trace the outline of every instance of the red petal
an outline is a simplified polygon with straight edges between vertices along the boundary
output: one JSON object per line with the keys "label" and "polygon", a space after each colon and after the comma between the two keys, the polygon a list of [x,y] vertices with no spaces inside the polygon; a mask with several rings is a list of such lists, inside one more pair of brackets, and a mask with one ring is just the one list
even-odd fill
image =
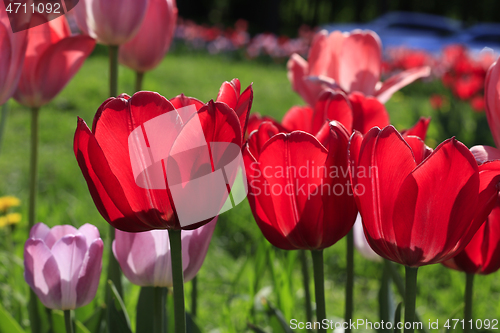
{"label": "red petal", "polygon": [[371,128],[376,126],[380,128],[383,128],[390,124],[389,116],[383,104],[380,103],[377,99],[370,97],[366,97],[360,93],[352,93],[348,96],[352,107],[353,119],[353,129],[361,132],[362,133],[367,133]]}
{"label": "red petal", "polygon": [[418,137],[424,141],[425,141],[428,128],[431,119],[430,117],[426,118],[425,117],[421,117],[417,123],[411,128],[410,129],[401,131],[401,133],[403,137],[412,135]]}
{"label": "red petal", "polygon": [[343,124],[349,131],[352,131],[353,115],[352,108],[350,103],[342,92],[337,91],[328,90],[321,94],[315,106],[315,109],[313,117],[312,132],[313,134],[319,131],[326,121],[336,120]]}
{"label": "red petal", "polygon": [[282,125],[289,131],[301,130],[312,134],[311,130],[311,126],[313,111],[309,106],[294,106],[288,110],[284,116],[282,121]]}
{"label": "red petal", "polygon": [[386,103],[395,92],[416,80],[420,78],[430,76],[431,71],[429,66],[422,67],[410,69],[393,76],[384,82],[379,90],[376,91],[375,95],[378,100],[382,103]]}

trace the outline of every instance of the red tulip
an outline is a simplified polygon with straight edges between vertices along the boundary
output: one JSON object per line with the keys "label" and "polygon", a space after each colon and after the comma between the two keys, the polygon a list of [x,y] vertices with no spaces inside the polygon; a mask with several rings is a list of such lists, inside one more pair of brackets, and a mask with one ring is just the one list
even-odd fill
{"label": "red tulip", "polygon": [[[496,197],[493,209],[467,246],[454,257],[442,263],[447,267],[471,274],[490,274],[500,269],[500,197]],[[500,150],[486,146],[476,146],[471,148],[471,151],[474,155],[478,164],[487,163],[488,160],[500,160]]]}
{"label": "red tulip", "polygon": [[496,146],[500,148],[500,64],[497,60],[490,68],[487,73],[485,81],[485,106],[488,123],[494,139]]}
{"label": "red tulip", "polygon": [[322,143],[313,135],[300,131],[295,131],[288,134],[278,133],[278,129],[270,122],[264,122],[250,136],[243,152],[249,185],[248,199],[254,216],[265,237],[274,245],[283,249],[302,249],[319,250],[331,246],[346,235],[352,227],[356,218],[357,211],[350,185],[347,164],[347,154],[348,134],[345,128],[338,122],[327,123],[324,129],[326,134]]}
{"label": "red tulip", "polygon": [[[187,226],[180,223],[178,200],[174,209],[171,178],[164,176],[174,173],[180,179],[179,183],[185,184],[184,180],[204,176],[211,171],[219,168],[220,159],[226,151],[215,150],[211,143],[230,143],[242,147],[242,133],[246,129],[240,127],[240,121],[236,112],[224,103],[210,101],[206,105],[195,99],[181,95],[169,100],[153,92],[139,92],[130,97],[126,95],[106,100],[97,111],[91,132],[83,120],[79,119],[74,142],[74,151],[79,165],[86,180],[94,202],[102,216],[115,228],[124,231],[133,232],[157,229],[193,229],[210,221],[215,215],[208,219]],[[219,199],[223,203],[225,199],[216,197],[197,200],[195,212],[218,210],[218,206],[214,208],[210,203]],[[160,157],[165,150],[183,156],[182,160]],[[164,122],[150,121],[161,116],[174,120],[165,129]],[[145,141],[143,145],[138,144],[141,133]],[[146,148],[150,150],[151,155],[140,153]],[[200,137],[195,136],[198,128],[203,132]],[[213,150],[205,149],[209,142]],[[200,139],[204,142],[196,147]],[[143,128],[138,133],[137,128]]]}
{"label": "red tulip", "polygon": [[178,11],[176,5],[175,0],[149,0],[148,8],[143,22],[137,34],[131,40],[120,46],[119,53],[119,62],[137,72],[143,73],[152,70],[161,62],[168,50],[172,41],[175,29]]}
{"label": "red tulip", "polygon": [[12,32],[10,22],[4,7],[4,2],[0,6],[0,90],[0,105],[4,104],[14,93],[20,77],[24,60],[28,40],[27,39],[27,31],[22,31],[15,33]]}
{"label": "red tulip", "polygon": [[362,217],[365,233],[372,249],[383,257],[407,266],[420,266],[445,261],[463,250],[484,221],[495,203],[498,193],[497,185],[500,180],[500,161],[487,162],[478,166],[473,154],[461,143],[453,138],[445,141],[432,152],[419,138],[411,136],[403,138],[391,125],[382,130],[373,127],[364,137],[357,132],[351,137],[349,149],[350,155],[350,168],[356,201]]}
{"label": "red tulip", "polygon": [[66,19],[62,16],[47,22],[46,18],[39,14],[33,14],[31,24],[41,24],[27,30],[29,40],[21,76],[14,98],[23,105],[31,107],[40,107],[48,103],[61,91],[80,68],[95,46],[95,41],[87,36],[72,36]]}
{"label": "red tulip", "polygon": [[398,74],[381,83],[380,79],[382,62],[382,47],[378,35],[372,31],[365,31],[355,30],[350,33],[343,33],[336,31],[329,34],[324,30],[315,35],[307,62],[297,54],[293,54],[288,63],[288,76],[292,84],[293,89],[310,105],[314,105],[322,90],[322,84],[341,89],[347,93],[360,92],[367,96],[376,97],[381,103],[385,103],[392,95],[396,91],[409,84],[419,78],[429,76],[430,68],[426,66],[411,69]]}
{"label": "red tulip", "polygon": [[79,0],[78,5],[74,7],[76,21],[78,26],[85,34],[90,36],[95,39],[100,43],[107,45],[122,45],[134,37],[138,32],[147,10],[149,0]]}

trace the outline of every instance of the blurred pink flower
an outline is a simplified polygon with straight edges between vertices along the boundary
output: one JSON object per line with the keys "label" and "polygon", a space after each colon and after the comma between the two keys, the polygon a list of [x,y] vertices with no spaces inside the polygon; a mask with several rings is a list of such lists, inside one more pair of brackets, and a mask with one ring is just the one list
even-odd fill
{"label": "blurred pink flower", "polygon": [[86,224],[77,229],[69,225],[56,226],[51,229],[42,223],[38,223],[31,229],[29,237],[25,244],[24,253],[25,280],[46,307],[53,309],[67,310],[81,307],[91,302],[95,296],[98,287],[102,266],[103,243],[100,237],[98,229],[94,225]]}
{"label": "blurred pink flower", "polygon": [[355,30],[350,33],[343,33],[339,31],[335,31],[329,34],[324,30],[315,35],[307,61],[297,54],[293,54],[288,62],[288,76],[294,90],[310,105],[314,105],[324,86],[340,89],[347,93],[360,92],[367,96],[376,97],[381,103],[385,103],[392,95],[396,91],[409,84],[419,78],[429,76],[430,68],[426,66],[410,69],[393,76],[384,82],[380,82],[382,63],[382,46],[378,35],[372,31]]}
{"label": "blurred pink flower", "polygon": [[32,15],[31,24],[36,26],[28,30],[28,46],[20,80],[14,95],[15,100],[28,107],[39,107],[48,103],[62,90],[83,64],[94,48],[96,42],[88,36],[78,35],[72,36],[66,18],[62,16],[47,22],[47,18],[37,13]]}
{"label": "blurred pink flower", "polygon": [[176,5],[175,0],[149,0],[148,9],[146,13],[145,18],[137,34],[128,42],[120,46],[119,53],[119,59],[120,63],[138,72],[142,73],[154,69],[161,61],[168,51],[173,38],[178,12]]}
{"label": "blurred pink flower", "polygon": [[121,45],[133,38],[138,31],[145,16],[149,0],[80,0],[78,4],[74,7],[75,13],[76,21],[80,29],[86,34],[97,40],[99,43],[107,45]]}
{"label": "blurred pink flower", "polygon": [[4,7],[4,2],[0,6],[0,105],[4,104],[13,94],[14,92],[21,74],[23,64],[28,40],[27,39],[27,32],[26,30],[15,33],[12,32],[10,22]]}
{"label": "blurred pink flower", "polygon": [[[171,267],[170,246],[168,230],[155,230],[137,233],[130,233],[121,231],[116,228],[115,240],[113,243],[113,252],[124,274],[131,283],[141,286],[170,287],[173,285]],[[217,217],[210,222],[194,230],[182,230],[181,234],[182,240],[182,257],[184,273],[184,282],[189,281],[195,277],[202,265],[205,258],[216,223]]]}
{"label": "blurred pink flower", "polygon": [[361,214],[360,216],[359,212],[357,218],[353,227],[353,234],[354,244],[359,253],[368,260],[380,262],[383,258],[373,251],[368,242],[365,235],[363,228]]}

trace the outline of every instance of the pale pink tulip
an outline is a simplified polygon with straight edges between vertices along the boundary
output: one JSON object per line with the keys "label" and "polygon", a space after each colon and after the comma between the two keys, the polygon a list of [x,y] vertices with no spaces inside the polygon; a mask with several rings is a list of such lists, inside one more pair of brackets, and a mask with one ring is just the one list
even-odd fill
{"label": "pale pink tulip", "polygon": [[145,16],[149,0],[80,0],[78,4],[74,7],[76,22],[80,29],[86,34],[97,40],[99,43],[107,45],[121,45],[132,39],[139,30],[141,24]]}
{"label": "pale pink tulip", "polygon": [[78,35],[72,36],[66,18],[62,16],[47,22],[46,18],[39,14],[32,14],[32,25],[41,24],[28,29],[28,46],[20,80],[14,98],[20,103],[29,107],[40,107],[48,103],[61,91],[80,68],[95,46],[95,41],[88,36]]}
{"label": "pale pink tulip", "polygon": [[293,54],[288,62],[288,76],[294,90],[310,105],[315,105],[316,101],[324,87],[340,89],[347,93],[360,92],[367,96],[373,96],[383,103],[390,99],[393,93],[417,79],[430,75],[430,68],[426,66],[412,69],[402,72],[390,78],[384,82],[380,82],[382,57],[382,47],[378,35],[372,31],[355,30],[350,33],[343,33],[336,31],[329,34],[324,30],[316,34],[313,40],[307,62],[299,54]]}
{"label": "pale pink tulip", "polygon": [[359,253],[368,260],[380,262],[383,259],[379,255],[372,250],[366,238],[363,228],[361,215],[359,213],[353,227],[353,234],[354,244]]}
{"label": "pale pink tulip", "polygon": [[27,44],[27,31],[22,31],[15,33],[12,32],[11,26],[6,12],[3,1],[0,5],[0,105],[4,104],[13,94],[17,86],[23,65]]}
{"label": "pale pink tulip", "polygon": [[143,73],[152,70],[161,62],[168,50],[172,41],[175,29],[178,11],[176,5],[175,0],[149,0],[147,13],[138,33],[128,42],[120,46],[119,53],[119,59],[120,63],[138,72]]}
{"label": "pale pink tulip", "polygon": [[[137,233],[129,233],[116,229],[115,234],[115,239],[113,243],[113,252],[124,274],[130,282],[140,286],[173,287],[171,266],[170,246],[168,230],[155,230]],[[216,223],[217,217],[214,220],[194,230],[182,230],[181,234],[182,242],[182,257],[185,282],[189,281],[195,277],[202,265],[205,258]]]}
{"label": "pale pink tulip", "polygon": [[86,224],[77,229],[69,225],[56,226],[51,229],[42,223],[38,223],[31,229],[29,237],[25,244],[24,253],[25,280],[46,307],[53,309],[68,310],[81,307],[91,302],[94,298],[98,287],[102,266],[103,243],[100,237],[98,229],[94,225]]}

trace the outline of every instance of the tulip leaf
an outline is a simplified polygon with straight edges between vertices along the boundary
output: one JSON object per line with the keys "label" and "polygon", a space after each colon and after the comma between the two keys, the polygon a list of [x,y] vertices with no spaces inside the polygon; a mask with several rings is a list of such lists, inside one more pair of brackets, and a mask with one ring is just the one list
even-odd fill
{"label": "tulip leaf", "polygon": [[155,287],[141,287],[139,298],[136,308],[136,333],[149,333],[154,331],[154,312],[152,308],[154,305],[154,297]]}
{"label": "tulip leaf", "polygon": [[397,328],[397,324],[401,322],[401,314],[402,302],[400,302],[397,306],[395,313],[394,320],[393,329],[394,333],[401,333],[401,329],[399,329]]}
{"label": "tulip leaf", "polygon": [[0,305],[0,333],[23,333],[25,332],[21,327],[7,311],[3,308],[1,304]]}
{"label": "tulip leaf", "polygon": [[265,302],[264,306],[265,306],[267,314],[269,318],[273,333],[274,332],[293,333],[287,321],[282,313],[279,309],[275,308],[269,300],[265,299],[262,301]]}
{"label": "tulip leaf", "polygon": [[100,332],[102,331],[101,327],[102,322],[104,319],[105,310],[102,306],[98,306],[95,310],[93,314],[84,321],[84,324],[90,332]]}
{"label": "tulip leaf", "polygon": [[110,333],[132,333],[132,331],[129,317],[122,299],[112,281],[108,279],[108,288],[110,288],[112,299],[107,305],[107,323]]}

